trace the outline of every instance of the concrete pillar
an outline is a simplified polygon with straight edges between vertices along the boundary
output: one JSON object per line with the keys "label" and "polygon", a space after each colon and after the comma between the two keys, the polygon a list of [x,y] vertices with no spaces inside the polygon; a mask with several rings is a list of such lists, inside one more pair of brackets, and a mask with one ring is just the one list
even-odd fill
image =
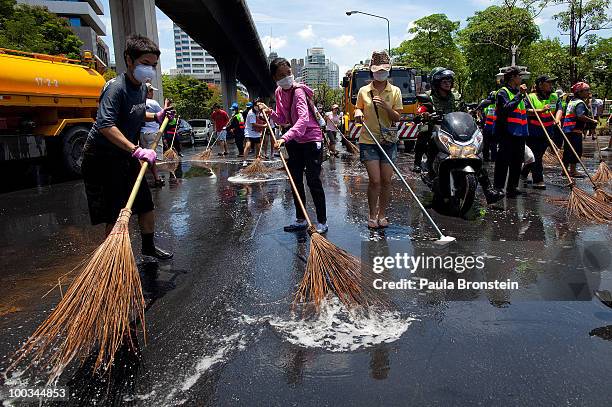
{"label": "concrete pillar", "polygon": [[226,111],[229,111],[229,108],[233,102],[237,101],[236,98],[237,88],[236,84],[237,76],[236,76],[238,64],[238,56],[226,56],[221,58],[217,58],[216,60],[219,66],[221,77],[221,89],[223,106]]}
{"label": "concrete pillar", "polygon": [[[126,65],[124,59],[124,54],[126,39],[131,34],[139,34],[147,37],[154,41],[159,47],[159,42],[156,18],[155,5],[155,0],[109,0],[114,50],[117,72],[121,73],[126,71]],[[161,60],[157,66],[157,78],[151,83],[160,90],[156,92],[156,99],[163,105],[163,91],[161,79]]]}

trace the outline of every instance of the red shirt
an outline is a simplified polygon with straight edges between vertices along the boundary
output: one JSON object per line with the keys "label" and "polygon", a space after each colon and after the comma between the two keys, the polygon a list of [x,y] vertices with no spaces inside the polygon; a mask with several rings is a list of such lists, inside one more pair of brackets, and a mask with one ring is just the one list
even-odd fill
{"label": "red shirt", "polygon": [[211,120],[214,122],[215,126],[215,130],[218,132],[222,131],[225,126],[229,123],[230,118],[224,110],[220,109],[212,112],[211,116]]}

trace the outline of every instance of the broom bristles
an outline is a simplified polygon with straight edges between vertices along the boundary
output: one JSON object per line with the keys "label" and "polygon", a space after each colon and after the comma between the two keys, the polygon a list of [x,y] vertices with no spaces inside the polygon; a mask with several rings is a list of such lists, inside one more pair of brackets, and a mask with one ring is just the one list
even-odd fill
{"label": "broom bristles", "polygon": [[128,227],[131,210],[123,208],[111,232],[95,252],[66,292],[57,306],[17,353],[18,357],[8,369],[12,371],[22,360],[29,359],[28,367],[50,365],[49,384],[58,378],[74,358],[79,357],[82,361],[98,346],[98,353],[94,367],[94,372],[101,368],[108,372],[112,366],[115,354],[126,337],[133,346],[130,328],[131,321],[139,321],[145,333],[144,300],[139,275],[132,250]]}
{"label": "broom bristles", "polygon": [[612,194],[611,194],[604,190],[598,187],[595,191],[594,195],[595,199],[605,203],[612,204]]}
{"label": "broom bristles", "polygon": [[163,156],[166,161],[175,161],[178,159],[178,155],[176,151],[172,148],[170,148],[163,153]]}
{"label": "broom bristles", "polygon": [[346,251],[336,246],[320,234],[311,230],[311,241],[309,255],[305,272],[294,298],[294,304],[301,302],[312,303],[317,310],[328,294],[335,294],[348,309],[357,306],[366,306],[379,303],[373,290],[367,286],[367,277],[363,275],[360,260]]}
{"label": "broom bristles", "polygon": [[258,156],[255,161],[245,168],[242,172],[245,175],[249,175],[266,174],[276,172],[276,170],[272,168],[266,166]]}
{"label": "broom bristles", "polygon": [[568,216],[573,216],[587,220],[602,223],[608,223],[612,221],[612,204],[606,202],[598,199],[579,188],[573,185],[567,203],[567,212]]}
{"label": "broom bristles", "polygon": [[201,160],[208,160],[211,158],[212,154],[212,149],[208,148],[206,150],[201,153],[197,154],[196,157]]}
{"label": "broom bristles", "polygon": [[600,185],[604,185],[612,181],[612,171],[609,167],[604,161],[600,161],[598,168],[592,178],[594,182]]}
{"label": "broom bristles", "polygon": [[[551,149],[547,149],[544,154],[542,158],[542,162],[547,165],[556,165],[558,164],[558,160],[555,154],[554,154],[549,150]],[[559,155],[562,156],[563,152],[563,150],[559,149]]]}
{"label": "broom bristles", "polygon": [[356,145],[351,142],[347,140],[346,145],[348,152],[354,155],[358,155],[359,154],[359,150]]}

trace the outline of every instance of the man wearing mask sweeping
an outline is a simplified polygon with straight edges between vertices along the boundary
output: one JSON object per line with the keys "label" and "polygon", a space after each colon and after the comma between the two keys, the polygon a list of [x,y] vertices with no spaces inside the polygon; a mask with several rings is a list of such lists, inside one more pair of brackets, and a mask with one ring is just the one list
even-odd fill
{"label": "man wearing mask sweeping", "polygon": [[[158,47],[151,39],[137,35],[128,37],[124,54],[127,71],[107,83],[102,91],[96,119],[88,136],[83,152],[82,173],[85,185],[91,221],[93,225],[106,223],[106,234],[110,233],[121,209],[125,206],[140,169],[140,161],[147,161],[151,166],[155,165],[156,155],[155,150],[138,147],[139,132],[143,121],[155,121],[161,124],[167,113],[170,117],[174,113],[167,99],[162,110],[156,113],[146,111],[146,102],[147,89],[145,84],[155,78],[157,64],[161,52]],[[154,207],[150,191],[147,183],[142,183],[138,191],[132,210],[138,217],[142,240],[142,254],[163,260],[172,258],[172,254],[155,246],[154,241]]]}

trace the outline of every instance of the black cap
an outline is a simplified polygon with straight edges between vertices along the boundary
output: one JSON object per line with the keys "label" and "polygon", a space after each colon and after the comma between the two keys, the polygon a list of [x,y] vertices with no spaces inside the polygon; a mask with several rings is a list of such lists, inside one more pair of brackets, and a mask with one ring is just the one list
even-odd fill
{"label": "black cap", "polygon": [[558,78],[547,75],[541,75],[536,78],[535,83],[538,85],[545,82],[552,82],[556,80]]}

